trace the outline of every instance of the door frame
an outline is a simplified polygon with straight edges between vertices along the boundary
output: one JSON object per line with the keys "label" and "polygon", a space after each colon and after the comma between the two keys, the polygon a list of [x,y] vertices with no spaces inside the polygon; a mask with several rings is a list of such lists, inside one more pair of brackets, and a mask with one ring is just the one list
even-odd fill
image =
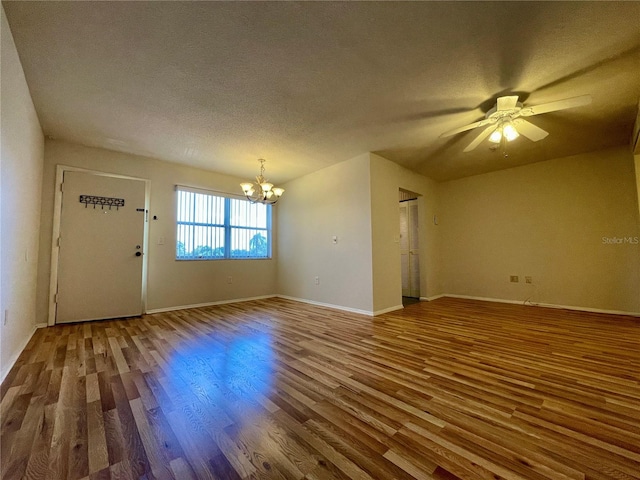
{"label": "door frame", "polygon": [[[417,240],[419,245],[423,245],[424,239],[423,240],[422,224],[420,214],[420,206],[422,195],[418,194],[417,193],[415,198],[403,200],[399,200],[399,205],[406,204],[407,224],[407,234],[411,237],[410,233],[411,227],[410,220],[412,216],[410,212],[410,202],[415,202],[415,206],[417,207]],[[418,297],[413,297],[411,294],[411,258],[412,254],[411,243],[411,239],[409,239],[407,246],[408,265],[409,275],[409,298],[422,298],[422,287],[423,281],[422,268],[422,252],[420,247],[417,249],[419,257],[418,268],[418,279],[420,286],[418,290]],[[401,287],[402,285],[402,270],[401,272]],[[402,250],[400,250],[400,256],[402,256]],[[403,298],[405,295],[401,294]],[[398,224],[400,223],[398,219]]]}
{"label": "door frame", "polygon": [[55,326],[56,316],[56,297],[58,285],[59,255],[60,248],[58,242],[60,234],[60,230],[62,207],[62,185],[64,177],[64,173],[74,171],[93,175],[141,181],[143,181],[145,186],[145,208],[143,236],[142,281],[142,296],[141,300],[142,312],[146,314],[147,308],[147,296],[148,246],[149,226],[148,215],[150,196],[150,186],[151,182],[149,179],[99,171],[89,169],[58,164],[56,167],[56,177],[55,184],[53,222],[51,248],[51,260],[49,290],[48,307],[48,326]]}
{"label": "door frame", "polygon": [[[419,261],[420,279],[420,300],[428,300],[427,294],[428,290],[428,254],[431,243],[427,241],[430,237],[428,230],[428,225],[423,217],[430,209],[427,204],[428,198],[422,193],[399,186],[398,189],[401,192],[406,192],[415,196],[414,200],[417,200],[418,212],[418,225],[419,253],[420,257]],[[397,285],[399,285],[400,304],[402,304],[402,292],[401,259],[398,255]],[[398,208],[396,224],[399,232],[399,210]],[[399,233],[396,237],[396,243],[399,243]],[[398,199],[396,205],[398,205],[403,202]],[[434,215],[434,225],[438,224]],[[398,245],[397,251],[399,255],[400,250]]]}

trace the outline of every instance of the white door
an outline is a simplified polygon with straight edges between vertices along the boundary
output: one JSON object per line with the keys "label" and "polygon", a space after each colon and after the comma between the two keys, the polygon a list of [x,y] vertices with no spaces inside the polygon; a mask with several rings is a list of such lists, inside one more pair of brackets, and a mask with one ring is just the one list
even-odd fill
{"label": "white door", "polygon": [[418,204],[417,200],[400,202],[400,244],[401,266],[402,290],[402,296],[420,298],[419,243],[419,225]]}
{"label": "white door", "polygon": [[56,323],[61,323],[100,319],[136,316],[143,314],[142,292],[143,249],[145,214],[145,181],[119,178],[74,171],[64,171],[60,227],[59,256],[56,304]]}

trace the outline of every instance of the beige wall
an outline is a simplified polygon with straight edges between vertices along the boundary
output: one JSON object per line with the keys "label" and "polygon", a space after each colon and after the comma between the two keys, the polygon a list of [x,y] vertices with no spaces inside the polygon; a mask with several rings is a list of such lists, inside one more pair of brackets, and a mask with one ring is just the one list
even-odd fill
{"label": "beige wall", "polygon": [[[283,186],[287,190],[279,206],[278,234],[278,292],[287,296],[367,312],[372,312],[371,227],[369,153],[323,169],[290,182]],[[315,285],[315,276],[319,277],[320,285]],[[337,235],[337,243],[333,245],[332,238]]]}
{"label": "beige wall", "polygon": [[[4,9],[0,7],[1,56],[0,103],[1,132],[0,173],[1,178],[0,247],[1,292],[0,299],[0,379],[3,379],[34,331],[36,323],[35,304],[39,225],[43,151],[44,139],[26,82],[22,68],[5,15]],[[3,324],[5,312],[8,312],[6,325]]]}
{"label": "beige wall", "polygon": [[420,278],[421,297],[430,297],[441,294],[439,254],[439,230],[432,220],[437,213],[436,183],[428,178],[410,171],[375,154],[370,154],[371,180],[372,252],[374,313],[402,306],[401,277],[399,239],[399,189],[401,188],[420,194],[418,201],[419,222]]}
{"label": "beige wall", "polygon": [[[286,184],[286,196],[280,205],[279,232],[278,292],[283,295],[357,310],[368,313],[377,313],[402,307],[399,241],[399,187],[421,194],[420,205],[421,297],[440,294],[439,278],[438,231],[432,220],[436,211],[435,182],[425,177],[409,171],[375,154],[366,154],[324,169]],[[338,244],[331,243],[333,235],[338,236]],[[320,285],[314,285],[315,276],[320,277]]]}
{"label": "beige wall", "polygon": [[639,211],[640,213],[640,155],[635,155],[634,158],[635,164],[636,186],[637,192],[637,196]]}
{"label": "beige wall", "polygon": [[[156,215],[159,220],[150,220],[149,227],[147,309],[151,310],[275,294],[276,274],[275,254],[273,259],[257,260],[175,261],[176,220],[175,185],[180,184],[235,194],[241,193],[239,185],[242,179],[144,157],[57,141],[46,140],[40,241],[43,246],[40,257],[38,279],[38,321],[46,322],[51,255],[51,242],[54,204],[55,172],[57,164],[147,179],[151,181],[150,218]],[[166,237],[165,245],[157,245],[158,237]],[[227,276],[233,276],[233,284],[227,284]],[[277,224],[277,206],[272,220]],[[276,233],[274,228],[274,244],[276,241]]]}
{"label": "beige wall", "polygon": [[[623,147],[564,158],[457,180],[440,184],[443,281],[443,293],[521,301],[529,299],[537,303],[640,313],[640,246],[633,241],[640,233],[634,161],[627,147]],[[631,243],[605,244],[603,238],[631,238]],[[509,275],[520,275],[520,284],[509,283]],[[533,277],[533,285],[525,285],[523,276]]]}

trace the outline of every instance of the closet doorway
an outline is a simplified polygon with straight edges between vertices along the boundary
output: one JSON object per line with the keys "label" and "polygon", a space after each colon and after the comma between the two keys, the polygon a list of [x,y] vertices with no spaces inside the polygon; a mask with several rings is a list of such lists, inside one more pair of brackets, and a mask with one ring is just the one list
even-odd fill
{"label": "closet doorway", "polygon": [[400,199],[399,208],[400,230],[400,251],[401,271],[403,304],[415,303],[420,297],[420,265],[419,242],[419,224],[418,195],[412,192],[406,190],[400,189],[399,193]]}

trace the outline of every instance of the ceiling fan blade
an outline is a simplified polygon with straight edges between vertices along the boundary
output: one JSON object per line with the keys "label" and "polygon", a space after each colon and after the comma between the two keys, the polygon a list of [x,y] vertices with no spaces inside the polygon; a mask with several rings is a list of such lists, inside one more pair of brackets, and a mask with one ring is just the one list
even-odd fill
{"label": "ceiling fan blade", "polygon": [[496,128],[493,124],[487,128],[474,139],[463,151],[468,152],[473,150],[493,132]]}
{"label": "ceiling fan blade", "polygon": [[548,136],[548,132],[527,121],[522,119],[519,119],[513,122],[518,132],[534,142],[541,140]]}
{"label": "ceiling fan blade", "polygon": [[561,110],[577,107],[589,104],[593,101],[591,95],[584,95],[554,102],[533,106],[523,108],[521,112],[521,116],[530,116]]}
{"label": "ceiling fan blade", "polygon": [[450,136],[469,130],[489,124],[494,122],[489,119],[485,119],[466,125],[444,133],[439,136],[442,138]]}
{"label": "ceiling fan blade", "polygon": [[510,110],[516,108],[517,103],[518,99],[518,96],[504,96],[497,99],[497,111]]}

